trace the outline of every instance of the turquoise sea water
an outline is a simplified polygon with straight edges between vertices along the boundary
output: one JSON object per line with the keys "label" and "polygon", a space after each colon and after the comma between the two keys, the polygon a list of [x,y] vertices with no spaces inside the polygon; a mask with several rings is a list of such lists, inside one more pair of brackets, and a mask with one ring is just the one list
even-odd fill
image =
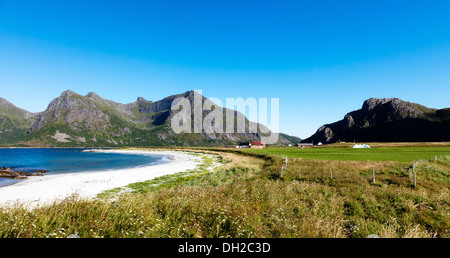
{"label": "turquoise sea water", "polygon": [[[21,171],[32,172],[38,170],[49,170],[44,174],[90,171],[102,171],[114,169],[121,169],[158,164],[170,161],[163,155],[150,154],[145,155],[137,154],[90,152],[83,152],[84,149],[50,148],[0,148],[0,167],[7,167],[17,171]],[[17,179],[0,178],[0,187],[18,182]]]}

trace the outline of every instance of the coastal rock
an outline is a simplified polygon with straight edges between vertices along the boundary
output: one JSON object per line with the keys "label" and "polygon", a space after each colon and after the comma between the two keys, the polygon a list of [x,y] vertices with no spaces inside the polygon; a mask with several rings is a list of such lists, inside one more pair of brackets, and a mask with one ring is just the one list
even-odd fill
{"label": "coastal rock", "polygon": [[7,167],[0,167],[0,176],[1,178],[20,179],[25,179],[29,177],[27,176],[43,176],[43,173],[49,172],[46,170],[37,170],[29,172],[23,171],[18,171],[13,168]]}
{"label": "coastal rock", "polygon": [[430,141],[449,141],[450,139],[450,109],[443,109],[439,110],[426,107],[418,104],[407,102],[397,98],[371,98],[364,101],[361,109],[346,114],[343,119],[334,123],[324,125],[319,128],[315,134],[308,138],[303,140],[303,142],[315,142],[330,143],[342,141],[375,142]]}

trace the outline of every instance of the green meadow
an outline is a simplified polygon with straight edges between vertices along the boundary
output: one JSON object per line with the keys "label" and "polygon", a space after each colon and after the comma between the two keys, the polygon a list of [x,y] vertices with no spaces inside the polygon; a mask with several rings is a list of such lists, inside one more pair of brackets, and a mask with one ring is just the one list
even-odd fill
{"label": "green meadow", "polygon": [[422,159],[434,159],[436,155],[437,157],[450,154],[450,147],[380,147],[364,149],[354,149],[350,147],[315,147],[309,148],[287,147],[270,147],[263,149],[246,149],[246,151],[254,153],[269,154],[277,156],[284,156],[292,158],[297,158],[342,161],[389,161],[410,162]]}

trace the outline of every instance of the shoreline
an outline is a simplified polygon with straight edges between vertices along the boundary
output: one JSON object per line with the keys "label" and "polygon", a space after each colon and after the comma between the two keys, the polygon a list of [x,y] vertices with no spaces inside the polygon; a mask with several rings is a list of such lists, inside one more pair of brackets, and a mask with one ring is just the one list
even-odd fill
{"label": "shoreline", "polygon": [[162,176],[182,172],[194,168],[198,165],[197,161],[199,158],[186,152],[174,151],[138,150],[106,150],[98,149],[99,152],[107,152],[122,153],[146,155],[150,154],[163,155],[172,160],[164,163],[125,169],[98,171],[91,171],[71,173],[52,174],[41,177],[31,177],[21,182],[6,186],[0,187],[0,207],[22,204],[28,207],[33,207],[40,206],[63,200],[70,197],[75,197],[78,199],[89,199],[94,198],[101,192],[118,187],[122,187],[132,183],[150,180]]}

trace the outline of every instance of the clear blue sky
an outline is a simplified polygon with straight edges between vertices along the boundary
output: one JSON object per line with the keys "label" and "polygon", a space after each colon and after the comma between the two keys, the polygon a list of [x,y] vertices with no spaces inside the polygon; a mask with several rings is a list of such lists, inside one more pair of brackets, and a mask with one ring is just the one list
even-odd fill
{"label": "clear blue sky", "polygon": [[450,1],[383,1],[262,1],[210,1],[41,1],[0,0],[0,96],[20,107],[34,112],[43,111],[51,100],[68,88],[83,95],[93,91],[106,98],[123,103],[134,102],[139,95],[153,101],[189,90],[202,90],[205,97],[228,98],[280,98],[280,131],[305,138],[315,132],[319,126],[342,119],[347,112],[360,108],[364,100],[371,97],[394,97],[436,108],[450,107]]}

